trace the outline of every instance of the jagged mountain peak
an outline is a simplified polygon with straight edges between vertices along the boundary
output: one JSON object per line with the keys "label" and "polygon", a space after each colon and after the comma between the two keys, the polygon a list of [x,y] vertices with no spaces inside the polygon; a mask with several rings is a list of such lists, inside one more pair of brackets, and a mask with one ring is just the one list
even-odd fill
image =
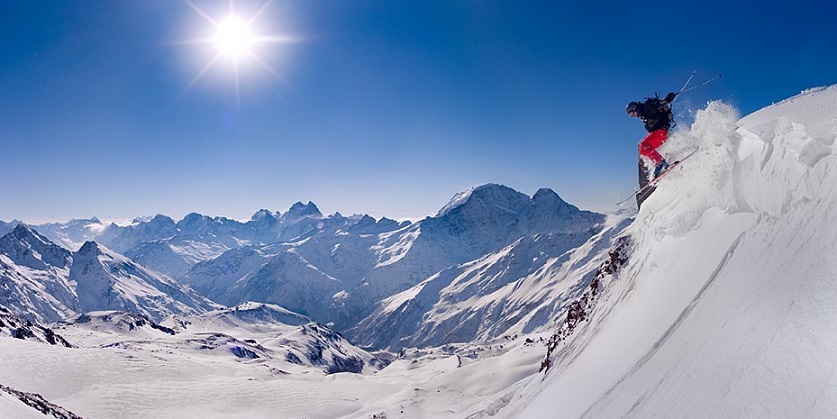
{"label": "jagged mountain peak", "polygon": [[176,228],[183,230],[197,230],[216,227],[218,226],[234,224],[239,224],[238,222],[225,217],[216,216],[214,217],[193,212],[189,214],[180,221],[176,223]]}
{"label": "jagged mountain peak", "polygon": [[9,256],[15,263],[32,268],[41,270],[46,269],[50,266],[59,267],[66,267],[71,261],[71,253],[62,247],[55,244],[27,225],[20,222],[11,232],[0,238],[0,252]]}
{"label": "jagged mountain peak", "polygon": [[93,241],[86,241],[82,246],[77,253],[78,255],[83,256],[94,257],[99,255],[103,253],[101,246],[97,242]]}
{"label": "jagged mountain peak", "polygon": [[89,219],[72,219],[66,222],[60,223],[50,223],[34,226],[38,233],[46,237],[54,243],[70,250],[77,250],[85,241],[94,240],[108,228],[98,218],[94,217]]}
{"label": "jagged mountain peak", "polygon": [[391,219],[384,217],[378,220],[371,216],[365,214],[353,224],[348,227],[346,231],[357,234],[378,234],[395,230],[401,228],[402,225]]}
{"label": "jagged mountain peak", "polygon": [[531,207],[530,211],[552,211],[560,213],[577,212],[578,208],[566,202],[556,193],[552,189],[546,188],[541,188],[535,193],[531,199]]}
{"label": "jagged mountain peak", "polygon": [[282,216],[283,220],[296,219],[307,217],[322,217],[323,215],[318,208],[314,203],[309,200],[307,204],[303,204],[300,200],[290,207],[287,213]]}
{"label": "jagged mountain peak", "polygon": [[[531,197],[506,186],[495,184],[486,184],[458,194],[444,207],[434,219],[425,220],[424,224],[451,224],[473,228],[504,228],[514,225],[518,227],[514,234],[535,234],[539,232],[547,233],[567,230],[579,231],[578,225],[587,226],[601,222],[604,216],[581,210],[565,201],[551,189],[541,188]],[[588,228],[583,226],[581,230]]]}
{"label": "jagged mountain peak", "polygon": [[349,226],[348,231],[356,232],[359,231],[364,231],[368,229],[372,228],[376,225],[377,221],[374,217],[364,214],[362,217]]}
{"label": "jagged mountain peak", "polygon": [[251,216],[250,221],[255,222],[260,222],[266,220],[271,220],[271,219],[275,220],[276,216],[279,216],[278,212],[275,217],[272,212],[266,209],[260,209]]}
{"label": "jagged mountain peak", "polygon": [[566,201],[565,201],[555,192],[549,188],[541,188],[533,195],[532,200],[533,203],[544,202],[555,202],[567,205]]}
{"label": "jagged mountain peak", "polygon": [[74,218],[70,220],[66,223],[65,224],[73,225],[74,224],[103,224],[101,220],[98,217],[94,216],[90,218]]}
{"label": "jagged mountain peak", "polygon": [[87,241],[74,256],[74,260],[69,273],[69,279],[75,282],[79,303],[83,311],[97,311],[116,310],[145,315],[157,321],[173,313],[190,314],[206,311],[211,305],[208,301],[198,296],[190,289],[178,286],[164,275],[141,266],[127,258],[93,241]]}
{"label": "jagged mountain peak", "polygon": [[175,224],[174,220],[170,217],[162,214],[157,214],[149,219],[135,219],[142,223],[160,225],[171,225]]}
{"label": "jagged mountain peak", "polygon": [[18,223],[6,236],[10,236],[14,239],[19,240],[23,240],[31,237],[35,237],[43,241],[47,241],[43,237],[30,227],[22,223]]}
{"label": "jagged mountain peak", "polygon": [[489,206],[502,209],[506,211],[513,212],[519,211],[523,209],[529,200],[528,196],[509,187],[497,184],[487,184],[471,188],[466,191],[458,193],[437,213],[436,218],[443,217],[458,209],[462,210],[467,207],[488,205]]}
{"label": "jagged mountain peak", "polygon": [[194,212],[193,212],[186,215],[178,224],[189,225],[203,221],[208,220],[212,220],[212,218],[208,216]]}
{"label": "jagged mountain peak", "polygon": [[565,201],[556,193],[552,190],[547,188],[543,188],[538,190],[532,198],[530,205],[526,212],[526,216],[531,224],[530,227],[534,230],[543,230],[546,232],[555,231],[550,226],[564,223],[570,219],[589,218],[594,224],[603,221],[604,217],[587,211],[583,211]]}
{"label": "jagged mountain peak", "polygon": [[1,237],[7,234],[13,230],[17,224],[21,223],[20,222],[15,220],[9,223],[3,222],[5,221],[0,220],[0,237]]}

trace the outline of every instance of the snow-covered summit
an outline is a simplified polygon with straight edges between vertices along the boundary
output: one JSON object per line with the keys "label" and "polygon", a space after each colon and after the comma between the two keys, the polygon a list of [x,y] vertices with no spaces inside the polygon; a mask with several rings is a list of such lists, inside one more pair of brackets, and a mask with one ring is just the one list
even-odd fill
{"label": "snow-covered summit", "polygon": [[67,267],[72,261],[71,252],[53,243],[37,232],[23,224],[18,224],[12,231],[0,238],[0,253],[10,258],[15,264],[28,267],[33,269],[44,270],[50,266],[59,267]]}
{"label": "snow-covered summit", "polygon": [[487,184],[473,187],[463,192],[458,193],[444,206],[437,213],[436,218],[444,217],[454,210],[465,211],[477,211],[488,206],[511,212],[517,212],[523,208],[529,199],[529,197],[522,193],[503,185],[493,184]]}
{"label": "snow-covered summit", "polygon": [[10,232],[15,228],[17,224],[20,224],[20,222],[15,220],[11,222],[7,222],[0,220],[0,237],[4,236]]}
{"label": "snow-covered summit", "polygon": [[268,210],[262,209],[253,214],[247,224],[258,230],[267,230],[275,228],[279,221],[280,214],[276,213],[275,215]]}
{"label": "snow-covered summit", "polygon": [[417,226],[421,233],[416,241],[431,240],[444,250],[444,253],[458,262],[463,262],[500,249],[521,237],[539,234],[581,232],[590,230],[604,221],[603,215],[581,210],[564,202],[558,195],[548,189],[541,189],[532,197],[502,185],[486,184],[456,195],[448,204],[439,211],[438,216],[422,220]]}
{"label": "snow-covered summit", "polygon": [[521,234],[548,233],[584,219],[603,221],[603,216],[582,210],[565,202],[557,193],[547,188],[541,188],[531,197],[503,185],[485,184],[455,195],[438,213],[433,219],[442,220],[447,223],[465,225],[462,227],[487,227],[492,228],[516,225]]}
{"label": "snow-covered summit", "polygon": [[28,320],[55,321],[73,313],[79,309],[73,285],[68,279],[69,270],[73,260],[71,252],[55,244],[23,224],[19,224],[11,232],[0,238],[0,305],[4,305],[16,315]]}
{"label": "snow-covered summit", "polygon": [[286,222],[306,217],[310,217],[319,218],[323,216],[318,207],[313,202],[309,201],[306,205],[301,202],[297,202],[291,206],[289,210],[281,216],[281,219]]}
{"label": "snow-covered summit", "polygon": [[172,314],[195,314],[203,312],[213,307],[212,303],[200,296],[190,289],[179,285],[163,275],[152,271],[137,264],[126,257],[118,254],[93,241],[84,244],[80,250],[75,253],[68,278],[76,284],[76,292],[83,312],[111,310],[117,310],[142,314],[158,321]]}

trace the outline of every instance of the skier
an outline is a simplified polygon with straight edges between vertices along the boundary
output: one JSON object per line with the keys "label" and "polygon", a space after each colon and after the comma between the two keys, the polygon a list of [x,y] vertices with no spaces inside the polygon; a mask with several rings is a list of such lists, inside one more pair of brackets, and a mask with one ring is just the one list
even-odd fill
{"label": "skier", "polygon": [[[641,118],[649,134],[639,143],[639,186],[641,190],[654,178],[658,176],[669,166],[665,159],[656,150],[667,140],[669,131],[674,123],[671,105],[677,95],[672,91],[662,99],[658,97],[648,98],[642,102],[630,102],[625,109],[629,116]],[[652,187],[637,195],[637,207],[656,189]]]}

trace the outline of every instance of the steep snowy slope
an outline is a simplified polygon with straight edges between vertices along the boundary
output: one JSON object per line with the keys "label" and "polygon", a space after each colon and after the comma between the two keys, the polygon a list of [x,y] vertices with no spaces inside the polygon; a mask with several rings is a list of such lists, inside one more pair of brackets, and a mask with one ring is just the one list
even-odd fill
{"label": "steep snowy slope", "polygon": [[251,272],[258,269],[282,251],[286,250],[289,246],[277,245],[271,246],[249,246],[230,250],[215,258],[198,263],[178,281],[189,286],[211,299],[217,299],[222,296],[224,291],[237,281]]}
{"label": "steep snowy slope", "polygon": [[43,418],[48,415],[53,418],[58,419],[81,419],[81,417],[65,409],[46,400],[38,394],[22,392],[6,386],[0,385],[0,417],[20,419],[29,418]]}
{"label": "steep snowy slope", "polygon": [[13,230],[19,222],[20,221],[13,221],[8,223],[4,221],[0,220],[0,237],[4,236]]}
{"label": "steep snowy slope", "polygon": [[[837,242],[837,86],[808,91],[737,121],[734,109],[715,102],[699,113],[691,132],[678,134],[672,141],[701,143],[700,153],[669,177],[645,203],[634,224],[626,232],[633,242],[628,262],[609,283],[586,323],[553,353],[553,364],[542,386],[535,380],[507,410],[507,414],[528,418],[628,417],[647,418],[694,417],[837,417]],[[526,406],[529,393],[538,393]]]}
{"label": "steep snowy slope", "polygon": [[538,312],[559,302],[543,294],[524,297],[514,291],[541,279],[545,266],[560,265],[555,259],[585,242],[604,228],[605,216],[581,210],[567,203],[550,189],[541,189],[531,197],[501,185],[487,184],[456,195],[435,217],[425,219],[401,233],[397,240],[387,237],[382,240],[380,262],[364,279],[360,287],[349,291],[344,303],[375,308],[358,312],[366,317],[350,334],[352,338],[374,347],[413,345],[431,345],[497,336],[520,322],[522,328],[532,328],[529,311]]}
{"label": "steep snowy slope", "polygon": [[324,273],[305,259],[293,248],[276,256],[263,266],[235,283],[218,296],[218,302],[231,306],[248,301],[273,303],[322,321],[328,320],[333,314],[332,298],[341,288],[339,280]]}
{"label": "steep snowy slope", "polygon": [[69,270],[73,260],[71,253],[67,250],[54,244],[30,228],[19,223],[11,232],[0,238],[0,305],[7,307],[17,315],[27,319],[50,322],[59,320],[78,311],[80,307],[76,298],[74,285],[68,281]]}
{"label": "steep snowy slope", "polygon": [[76,291],[82,312],[109,310],[118,310],[146,315],[158,321],[172,314],[196,314],[204,312],[217,306],[199,295],[189,288],[176,284],[165,276],[138,265],[125,257],[115,253],[95,242],[87,242],[74,254],[73,263],[69,273],[69,279],[76,284]]}
{"label": "steep snowy slope", "polygon": [[348,333],[357,344],[394,350],[404,347],[419,347],[436,346],[453,342],[487,341],[502,335],[524,334],[553,323],[552,314],[557,313],[564,304],[580,295],[592,279],[591,275],[607,256],[606,250],[613,245],[613,239],[629,224],[630,219],[616,218],[597,233],[601,226],[573,233],[556,233],[522,237],[507,247],[478,259],[443,270],[408,290],[383,300],[375,311]]}

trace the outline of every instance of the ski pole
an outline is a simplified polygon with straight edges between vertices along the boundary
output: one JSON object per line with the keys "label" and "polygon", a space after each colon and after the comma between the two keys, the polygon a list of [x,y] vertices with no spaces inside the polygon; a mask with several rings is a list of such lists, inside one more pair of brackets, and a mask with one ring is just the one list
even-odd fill
{"label": "ski pole", "polygon": [[675,96],[671,103],[672,105],[676,101],[679,94],[683,92],[691,81],[696,73],[696,70],[691,73],[687,80]]}
{"label": "ski pole", "polygon": [[722,77],[722,74],[718,74],[718,75],[712,78],[702,82],[694,86],[684,89],[686,90],[682,90],[677,94],[678,96],[681,94],[692,90],[702,86],[709,83]]}
{"label": "ski pole", "polygon": [[691,81],[696,73],[696,71],[693,71],[687,80],[679,91],[678,94],[683,92]]}

